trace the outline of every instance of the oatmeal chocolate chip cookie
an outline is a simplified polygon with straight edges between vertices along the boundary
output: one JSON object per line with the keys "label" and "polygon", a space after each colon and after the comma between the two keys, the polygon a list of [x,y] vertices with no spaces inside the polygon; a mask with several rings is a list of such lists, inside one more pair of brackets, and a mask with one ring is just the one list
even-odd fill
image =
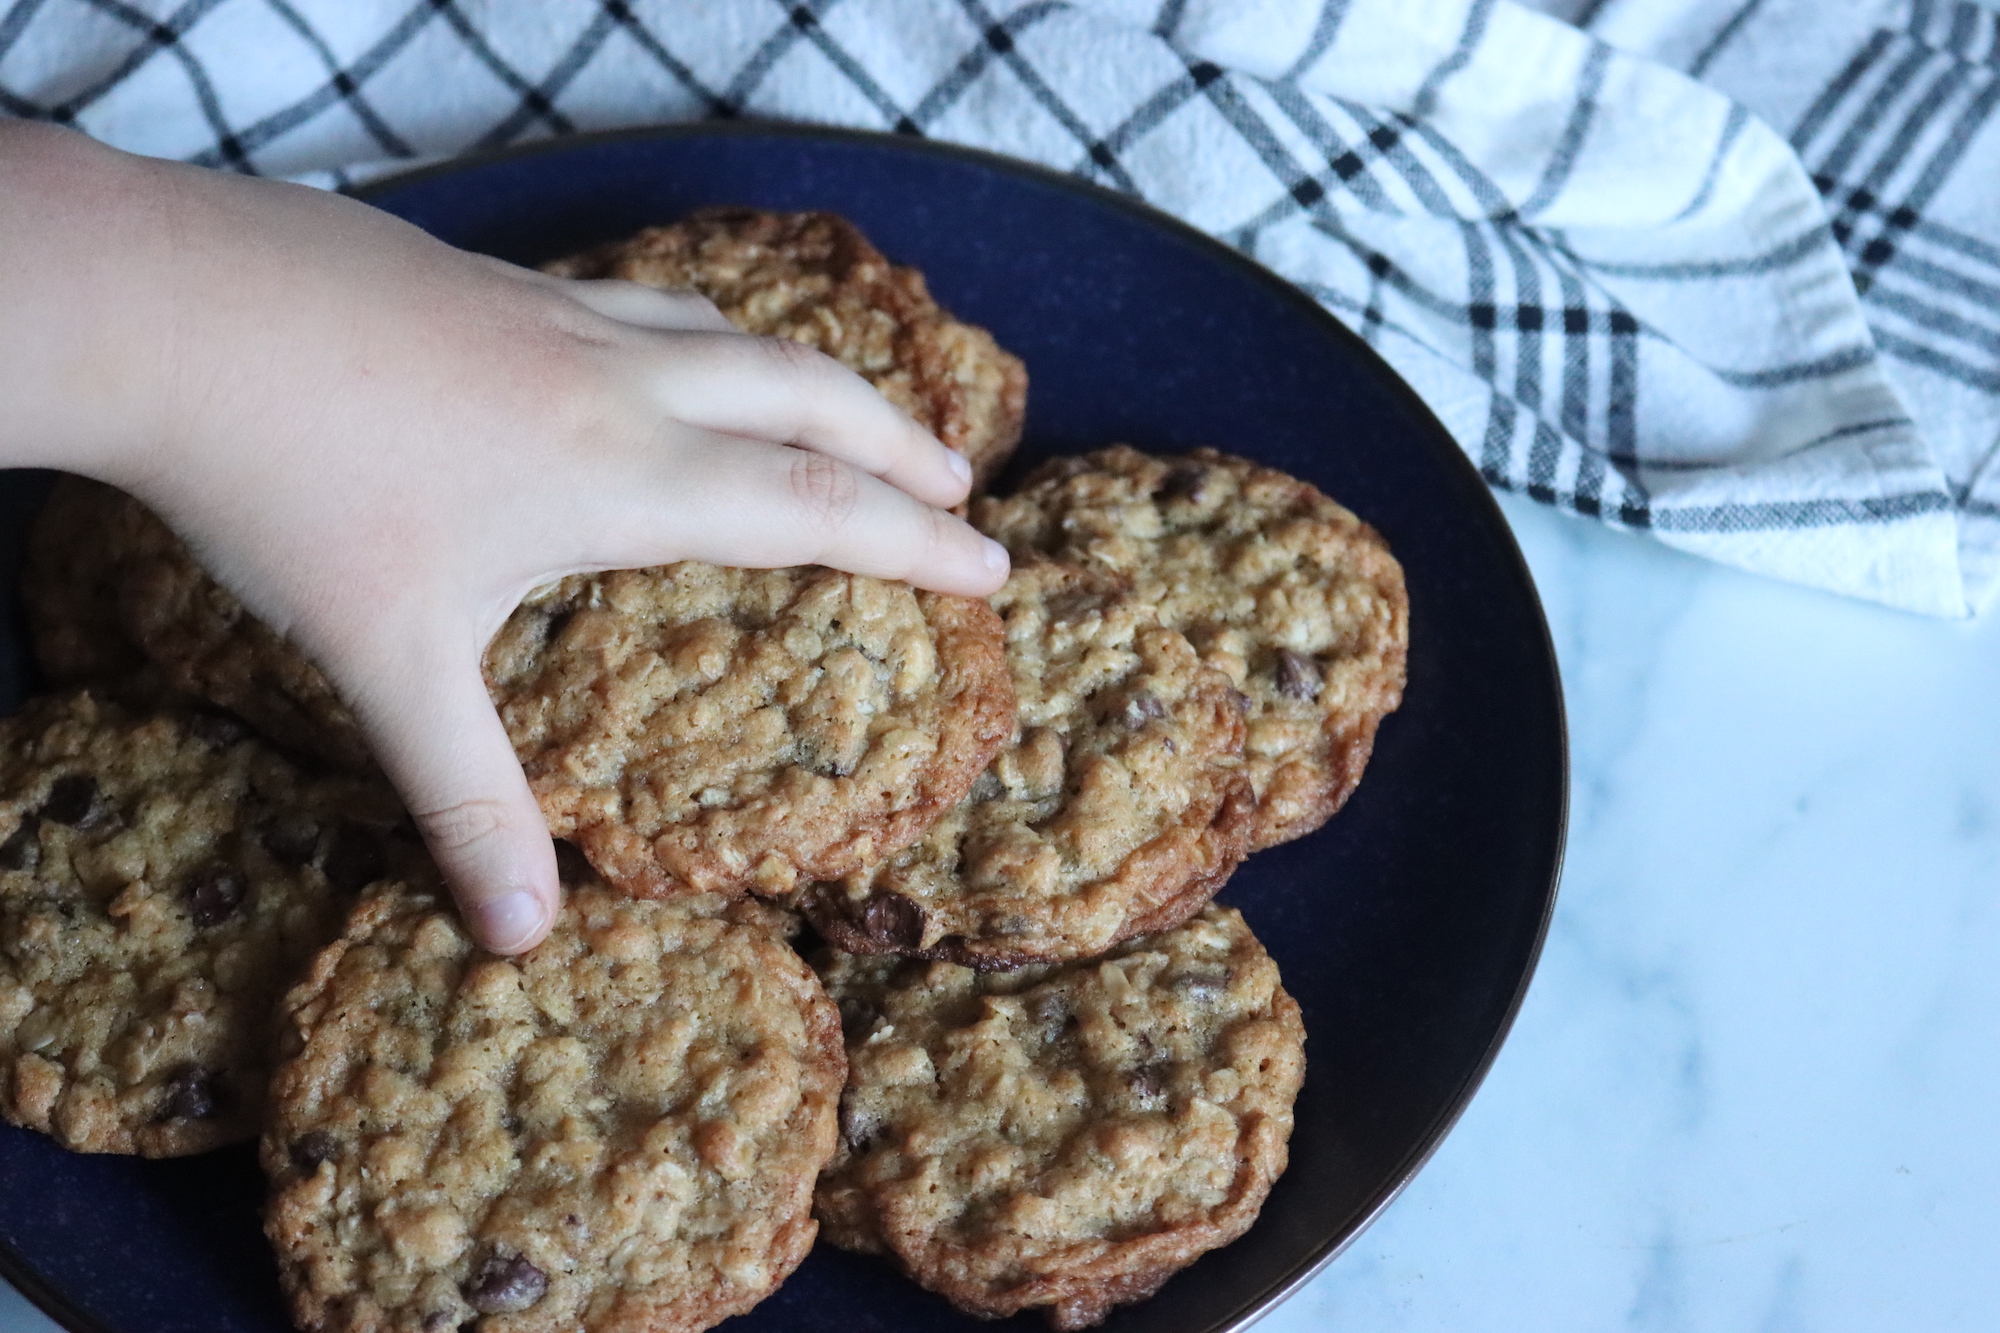
{"label": "oatmeal chocolate chip cookie", "polygon": [[84,1151],[177,1157],[253,1136],[259,1126],[271,1064],[275,1004],[312,952],[332,940],[360,888],[383,873],[397,855],[399,809],[387,790],[346,779],[308,779],[233,719],[188,713],[141,716],[82,692],[41,701],[0,724],[0,1116]]}
{"label": "oatmeal chocolate chip cookie", "polygon": [[809,1212],[814,1178],[834,1147],[843,1062],[838,1014],[807,967],[764,922],[773,909],[751,901],[687,894],[668,901],[631,900],[596,882],[572,885],[549,939],[521,958],[499,959],[474,947],[444,898],[414,883],[379,885],[286,1000],[296,1053],[277,1072],[260,1157],[272,1186],[266,1224],[296,1321],[305,1331],[691,1333],[756,1305],[806,1256],[817,1230]]}
{"label": "oatmeal chocolate chip cookie", "polygon": [[951,963],[827,953],[819,968],[843,1015],[851,1071],[840,1106],[841,1145],[820,1180],[816,1204],[827,1239],[840,1247],[893,1256],[916,1281],[976,1315],[999,1317],[1041,1307],[1057,1329],[1083,1329],[1102,1320],[1112,1306],[1142,1299],[1203,1252],[1233,1241],[1249,1227],[1286,1162],[1293,1104],[1305,1071],[1299,1007],[1280,986],[1277,968],[1235,911],[1211,906],[1183,926],[1128,942],[1105,958],[982,974]]}
{"label": "oatmeal chocolate chip cookie", "polygon": [[570,577],[531,594],[488,648],[489,687],[554,834],[575,840],[604,875],[625,892],[652,897],[680,890],[790,893],[801,879],[837,879],[909,844],[967,792],[1013,726],[1014,707],[997,617],[982,600],[919,592],[905,585],[816,567],[748,571],[685,561],[671,566]]}
{"label": "oatmeal chocolate chip cookie", "polygon": [[174,532],[139,501],[111,487],[77,477],[59,481],[30,539],[24,588],[41,662],[54,680],[73,681],[127,673],[141,660],[148,661],[169,689],[208,700],[244,718],[269,740],[360,777],[376,772],[356,721],[318,669],[284,638],[255,617],[206,572]]}
{"label": "oatmeal chocolate chip cookie", "polygon": [[975,501],[973,522],[1020,557],[1039,552],[1130,577],[1140,596],[1158,605],[1163,623],[1188,635],[1206,661],[1222,670],[1250,700],[1244,762],[1259,804],[1253,851],[1309,833],[1335,814],[1359,781],[1381,719],[1401,703],[1408,638],[1408,603],[1400,567],[1375,531],[1309,484],[1274,470],[1209,449],[1161,459],[1120,445],[1085,456],[1053,459],[1033,473],[1014,497]]}
{"label": "oatmeal chocolate chip cookie", "polygon": [[977,490],[997,473],[1020,439],[1028,378],[1020,361],[999,347],[986,331],[953,318],[934,302],[919,271],[891,265],[849,221],[829,213],[782,213],[740,208],[710,208],[675,223],[547,265],[545,271],[572,278],[618,278],[666,289],[692,289],[711,299],[731,322],[748,333],[786,338],[819,349],[867,379],[877,390],[971,462]]}
{"label": "oatmeal chocolate chip cookie", "polygon": [[1005,625],[1007,659],[1018,700],[1019,732],[967,795],[917,842],[871,870],[808,888],[800,904],[823,935],[848,952],[921,954],[985,968],[1093,955],[1128,937],[1177,925],[1208,902],[1245,854],[1255,805],[1239,764],[1244,728],[1239,695],[1219,672],[1202,664],[1186,637],[1158,625],[1151,603],[1134,595],[1128,580],[1033,558],[1020,564],[991,602]]}
{"label": "oatmeal chocolate chip cookie", "polygon": [[[984,603],[813,567],[743,572],[693,563],[571,578],[532,594],[489,646],[484,664],[490,688],[555,835],[574,838],[625,891],[656,896],[684,886],[788,891],[799,876],[839,877],[907,843],[963,795],[1013,725],[998,623]],[[166,525],[127,495],[81,481],[66,513],[87,502],[114,569],[119,625],[173,687],[231,709],[275,741],[356,773],[374,771],[356,723],[318,670],[207,575]]]}

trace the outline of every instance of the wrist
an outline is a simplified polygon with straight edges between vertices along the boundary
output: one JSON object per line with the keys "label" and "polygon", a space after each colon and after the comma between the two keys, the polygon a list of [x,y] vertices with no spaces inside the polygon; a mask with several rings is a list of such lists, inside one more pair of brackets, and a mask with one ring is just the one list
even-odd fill
{"label": "wrist", "polygon": [[51,466],[121,483],[148,469],[164,429],[175,318],[167,265],[171,228],[167,195],[154,164],[98,144],[73,131],[21,122],[0,122],[0,397],[9,407],[0,417],[0,466]]}

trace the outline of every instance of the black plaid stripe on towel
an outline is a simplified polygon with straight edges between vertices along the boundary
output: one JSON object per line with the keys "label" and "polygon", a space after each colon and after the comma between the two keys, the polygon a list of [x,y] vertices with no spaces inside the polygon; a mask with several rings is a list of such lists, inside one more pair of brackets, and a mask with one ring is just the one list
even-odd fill
{"label": "black plaid stripe on towel", "polygon": [[1991,10],[1930,0],[1571,0],[1587,32],[1504,0],[548,0],[16,0],[0,19],[0,110],[73,124],[118,146],[233,169],[341,184],[407,160],[598,128],[735,114],[824,122],[934,136],[1035,160],[1139,196],[1239,246],[1299,284],[1372,341],[1429,401],[1491,483],[1745,568],[1919,611],[1956,616],[1989,600],[2000,573],[2000,252],[2000,42]]}

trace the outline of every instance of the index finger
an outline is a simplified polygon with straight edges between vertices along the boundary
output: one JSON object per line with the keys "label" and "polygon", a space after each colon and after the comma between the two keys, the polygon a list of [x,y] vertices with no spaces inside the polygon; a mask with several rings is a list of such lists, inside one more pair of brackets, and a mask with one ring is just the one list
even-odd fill
{"label": "index finger", "polygon": [[672,353],[651,370],[651,387],[657,399],[674,418],[703,429],[792,445],[839,459],[930,505],[948,508],[966,499],[972,470],[964,458],[944,445],[857,374],[814,349],[787,339],[687,332],[654,335],[672,343]]}

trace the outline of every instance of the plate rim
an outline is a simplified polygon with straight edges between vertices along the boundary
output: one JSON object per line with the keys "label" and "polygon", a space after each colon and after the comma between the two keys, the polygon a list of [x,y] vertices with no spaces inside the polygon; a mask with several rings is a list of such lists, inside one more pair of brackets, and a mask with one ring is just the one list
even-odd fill
{"label": "plate rim", "polygon": [[[952,160],[1070,193],[1176,236],[1304,313],[1369,369],[1416,421],[1428,447],[1446,457],[1445,470],[1500,546],[1503,577],[1516,584],[1539,630],[1534,647],[1546,667],[1555,745],[1555,807],[1546,892],[1521,972],[1488,1044],[1392,1174],[1334,1234],[1214,1327],[1211,1333],[1242,1333],[1311,1282],[1371,1227],[1431,1160],[1475,1097],[1510,1035],[1539,967],[1557,901],[1566,854],[1571,797],[1569,730],[1559,663],[1546,613],[1531,571],[1489,483],[1416,390],[1367,341],[1289,280],[1211,235],[1137,198],[1034,162],[952,142],[895,133],[801,122],[732,119],[633,126],[567,135],[424,163],[334,191],[365,203],[396,190],[496,164],[626,142],[733,138],[847,144]],[[0,1241],[0,1276],[67,1333],[121,1333],[87,1313],[4,1243]]]}

